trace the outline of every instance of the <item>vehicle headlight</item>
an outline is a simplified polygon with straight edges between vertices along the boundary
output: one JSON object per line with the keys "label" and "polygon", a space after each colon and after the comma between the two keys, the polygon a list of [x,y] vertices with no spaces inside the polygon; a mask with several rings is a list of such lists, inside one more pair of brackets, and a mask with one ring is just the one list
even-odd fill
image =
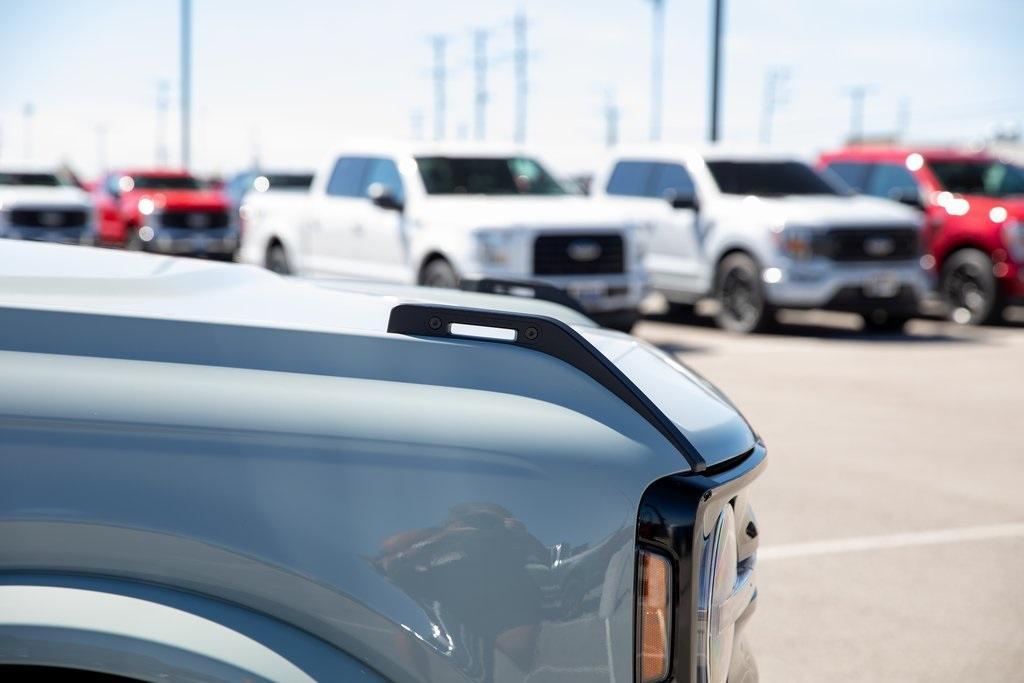
{"label": "vehicle headlight", "polygon": [[735,533],[735,516],[732,506],[727,504],[723,508],[704,543],[698,588],[697,645],[698,680],[707,683],[725,683],[730,669],[735,631],[735,616],[729,612],[737,581],[737,546]]}
{"label": "vehicle headlight", "polygon": [[1014,260],[1020,263],[1024,262],[1024,222],[1012,218],[1003,225],[1003,238],[1008,252]]}
{"label": "vehicle headlight", "polygon": [[493,265],[505,265],[511,261],[513,235],[505,231],[481,231],[474,234],[477,244],[478,257],[482,262]]}
{"label": "vehicle headlight", "polygon": [[155,208],[155,205],[152,199],[148,198],[143,198],[138,201],[138,211],[143,215],[148,215],[152,214]]}
{"label": "vehicle headlight", "polygon": [[777,232],[772,232],[777,246],[782,253],[795,260],[810,260],[813,256],[813,233],[810,229],[795,227],[786,227]]}

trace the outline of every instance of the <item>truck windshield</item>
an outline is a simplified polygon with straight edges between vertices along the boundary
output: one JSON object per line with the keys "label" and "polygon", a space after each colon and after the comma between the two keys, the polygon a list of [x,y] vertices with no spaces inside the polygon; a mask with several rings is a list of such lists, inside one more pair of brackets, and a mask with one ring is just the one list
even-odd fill
{"label": "truck windshield", "polygon": [[7,172],[0,172],[0,185],[11,186],[33,186],[56,187],[67,185],[57,175],[49,173],[29,173]]}
{"label": "truck windshield", "polygon": [[839,189],[831,185],[815,171],[804,163],[793,161],[767,161],[763,162],[731,161],[708,161],[707,166],[720,190],[724,194],[750,195],[766,197],[796,195],[837,195],[842,194]]}
{"label": "truck windshield", "polygon": [[534,195],[568,195],[567,190],[533,159],[515,157],[511,158],[417,157],[417,165],[428,194]]}
{"label": "truck windshield", "polygon": [[192,176],[179,176],[137,175],[132,177],[134,189],[152,189],[175,190],[197,190],[201,189],[201,182]]}
{"label": "truck windshield", "polygon": [[950,192],[967,195],[981,195],[995,197],[1002,197],[1012,195],[1024,195],[1024,171],[1021,167],[992,160],[950,160],[946,161],[929,161],[929,165],[944,189]]}

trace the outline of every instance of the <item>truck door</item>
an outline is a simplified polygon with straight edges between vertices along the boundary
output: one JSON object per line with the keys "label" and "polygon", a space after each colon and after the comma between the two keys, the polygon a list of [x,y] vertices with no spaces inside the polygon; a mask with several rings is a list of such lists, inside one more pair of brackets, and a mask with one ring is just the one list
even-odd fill
{"label": "truck door", "polygon": [[363,181],[369,160],[365,157],[343,156],[338,158],[328,180],[324,193],[314,198],[311,214],[306,225],[302,227],[305,237],[302,241],[302,260],[310,274],[350,276],[357,277],[362,276],[357,247],[357,242],[362,229],[361,215],[365,210],[362,194]]}
{"label": "truck door", "polygon": [[696,188],[684,166],[678,163],[656,163],[652,165],[648,189],[649,195],[663,200],[669,208],[666,219],[656,223],[651,238],[648,266],[656,287],[686,293],[703,293],[708,265],[703,263],[696,200]]}
{"label": "truck door", "polygon": [[405,194],[403,182],[395,161],[390,158],[378,157],[369,159],[361,190],[362,206],[357,252],[360,258],[364,277],[371,279],[402,282],[410,282],[407,224],[405,217]]}

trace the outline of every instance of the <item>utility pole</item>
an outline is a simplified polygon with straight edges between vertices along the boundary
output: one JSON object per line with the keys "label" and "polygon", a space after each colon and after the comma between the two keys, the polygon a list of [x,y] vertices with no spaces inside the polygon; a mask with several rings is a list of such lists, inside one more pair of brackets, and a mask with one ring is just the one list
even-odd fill
{"label": "utility pole", "polygon": [[474,70],[475,74],[474,83],[474,138],[479,141],[486,138],[486,109],[489,96],[487,89],[488,56],[487,49],[489,33],[486,29],[479,29],[474,32]]}
{"label": "utility pole", "polygon": [[910,120],[910,106],[908,98],[905,96],[900,98],[897,114],[896,128],[898,139],[902,141],[906,139],[908,133]]}
{"label": "utility pole", "polygon": [[527,43],[527,18],[524,10],[520,8],[514,19],[514,54],[516,89],[515,94],[515,118],[514,139],[516,143],[524,143],[526,139],[527,113],[528,63],[529,55]]}
{"label": "utility pole", "polygon": [[652,8],[652,49],[650,107],[650,122],[649,139],[653,142],[660,141],[662,130],[663,65],[664,59],[663,41],[664,37],[664,0],[651,0]]}
{"label": "utility pole", "polygon": [[32,137],[32,121],[35,111],[35,106],[30,102],[26,102],[23,107],[23,154],[25,162],[31,161],[33,152]]}
{"label": "utility pole", "polygon": [[861,142],[864,138],[864,105],[866,96],[873,88],[872,86],[862,85],[859,85],[848,88],[847,94],[850,98],[851,107],[850,116],[850,127],[849,142]]}
{"label": "utility pole", "polygon": [[166,80],[159,80],[157,84],[156,111],[156,136],[155,153],[156,165],[166,167],[169,163],[169,152],[167,142],[167,113],[169,106],[169,95],[170,83]]}
{"label": "utility pole", "polygon": [[765,76],[760,141],[764,145],[770,145],[771,139],[774,113],[778,106],[784,104],[788,101],[788,94],[784,89],[789,77],[789,70],[785,67],[776,67],[768,70]]}
{"label": "utility pole", "polygon": [[107,169],[107,126],[102,123],[97,123],[94,128],[96,139],[97,166],[100,175]]}
{"label": "utility pole", "polygon": [[712,34],[710,88],[710,108],[709,141],[713,143],[720,139],[719,121],[720,117],[720,86],[721,64],[722,20],[724,0],[712,0],[713,5],[712,20]]}
{"label": "utility pole", "polygon": [[620,111],[615,93],[611,89],[606,89],[605,94],[605,100],[603,110],[606,130],[605,141],[606,146],[611,148],[617,145],[619,137],[619,131]]}
{"label": "utility pole", "polygon": [[433,70],[434,92],[434,140],[443,140],[446,135],[446,85],[447,75],[445,59],[446,48],[448,37],[439,34],[432,37],[434,66]]}
{"label": "utility pole", "polygon": [[191,0],[181,0],[181,62],[180,66],[181,102],[181,165],[186,170],[190,167],[191,161],[190,149],[191,139]]}

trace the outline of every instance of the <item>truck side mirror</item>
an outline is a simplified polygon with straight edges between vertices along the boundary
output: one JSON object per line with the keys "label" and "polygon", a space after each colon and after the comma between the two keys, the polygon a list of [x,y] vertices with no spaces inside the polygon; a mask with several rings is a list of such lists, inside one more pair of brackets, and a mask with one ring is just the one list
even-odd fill
{"label": "truck side mirror", "polygon": [[665,198],[674,209],[687,209],[695,211],[699,211],[699,202],[695,195],[690,193],[680,193],[671,190],[665,193]]}
{"label": "truck side mirror", "polygon": [[402,202],[398,200],[393,189],[381,183],[372,183],[367,190],[367,195],[374,205],[387,210],[392,210],[400,212],[404,210],[404,206]]}

